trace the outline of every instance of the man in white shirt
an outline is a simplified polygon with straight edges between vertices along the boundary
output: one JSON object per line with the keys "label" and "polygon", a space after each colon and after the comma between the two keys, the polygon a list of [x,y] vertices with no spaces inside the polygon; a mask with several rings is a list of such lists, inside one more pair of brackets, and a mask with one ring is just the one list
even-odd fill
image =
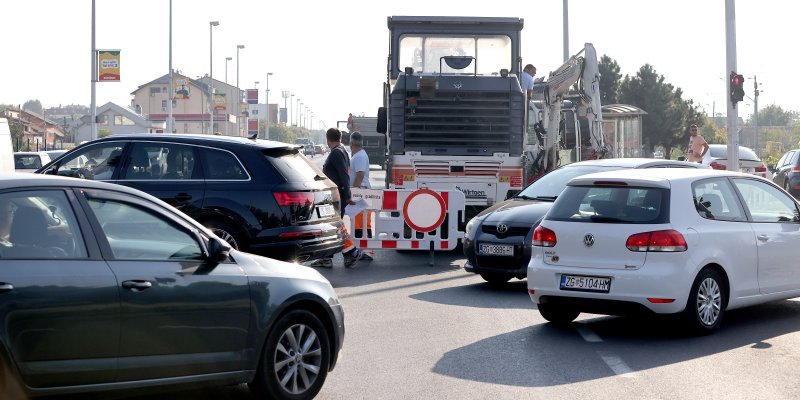
{"label": "man in white shirt", "polygon": [[536,73],[536,68],[531,64],[527,64],[520,75],[520,81],[521,87],[523,91],[527,96],[529,100],[533,94],[534,81],[534,77]]}
{"label": "man in white shirt", "polygon": [[[363,188],[370,189],[371,187],[369,176],[369,158],[363,147],[363,135],[359,132],[353,132],[350,137],[350,147],[352,154],[350,162],[350,186],[354,188]],[[372,231],[371,226],[372,224],[370,212],[358,214],[354,219],[354,232],[356,238],[367,238],[372,237]],[[369,261],[374,257],[365,250],[362,259]]]}

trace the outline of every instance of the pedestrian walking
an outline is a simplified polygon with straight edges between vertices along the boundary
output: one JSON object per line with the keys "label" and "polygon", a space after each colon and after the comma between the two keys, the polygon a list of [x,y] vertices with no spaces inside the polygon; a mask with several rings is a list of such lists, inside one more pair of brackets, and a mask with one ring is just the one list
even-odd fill
{"label": "pedestrian walking", "polygon": [[[340,204],[340,215],[344,217],[344,210],[347,205],[353,203],[351,199],[349,170],[350,166],[349,158],[345,149],[341,142],[342,134],[337,128],[329,128],[326,133],[326,139],[330,152],[323,166],[323,172],[336,185],[339,192]],[[344,263],[345,267],[350,268],[354,267],[356,263],[362,256],[361,251],[355,247],[355,244],[347,230],[344,230],[345,239],[345,243],[342,250],[344,257]],[[333,265],[332,255],[315,261],[310,265],[314,267],[331,268]]]}
{"label": "pedestrian walking", "polygon": [[[360,188],[371,189],[369,174],[369,158],[367,153],[363,147],[363,135],[358,131],[351,133],[349,146],[352,154],[350,161],[350,186],[353,188]],[[365,211],[355,216],[353,225],[356,238],[372,238],[372,223],[371,212]],[[365,251],[361,259],[368,260],[373,260],[373,255]]]}

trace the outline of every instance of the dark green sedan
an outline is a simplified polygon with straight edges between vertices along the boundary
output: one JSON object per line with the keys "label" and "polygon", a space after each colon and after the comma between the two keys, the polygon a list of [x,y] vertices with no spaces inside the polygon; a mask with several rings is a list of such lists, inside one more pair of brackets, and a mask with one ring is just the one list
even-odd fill
{"label": "dark green sedan", "polygon": [[0,378],[0,399],[182,384],[213,385],[248,383],[256,398],[297,399],[314,398],[335,364],[344,336],[343,310],[329,281],[310,268],[236,251],[200,224],[156,198],[128,187],[79,179],[23,174],[0,175]]}

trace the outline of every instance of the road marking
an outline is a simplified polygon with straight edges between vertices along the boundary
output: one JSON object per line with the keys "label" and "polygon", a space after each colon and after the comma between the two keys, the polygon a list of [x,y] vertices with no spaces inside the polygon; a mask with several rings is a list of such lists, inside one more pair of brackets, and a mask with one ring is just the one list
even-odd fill
{"label": "road marking", "polygon": [[602,352],[598,351],[598,353],[603,360],[615,374],[621,377],[629,378],[633,378],[636,376],[633,370],[619,357],[615,355],[610,353]]}
{"label": "road marking", "polygon": [[586,342],[594,343],[603,342],[603,341],[600,337],[587,327],[579,324],[576,327],[576,329]]}

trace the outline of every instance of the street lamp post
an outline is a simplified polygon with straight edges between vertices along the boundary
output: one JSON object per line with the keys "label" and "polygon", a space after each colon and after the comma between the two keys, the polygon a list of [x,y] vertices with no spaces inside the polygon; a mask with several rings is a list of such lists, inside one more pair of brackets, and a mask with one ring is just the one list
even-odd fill
{"label": "street lamp post", "polygon": [[213,27],[219,25],[219,21],[210,21],[209,25],[210,29],[210,63],[209,98],[209,135],[214,133],[214,105],[213,70]]}
{"label": "street lamp post", "polygon": [[169,133],[175,133],[173,111],[174,85],[174,76],[172,62],[172,0],[170,0],[169,5],[169,83],[167,99],[168,106],[167,129]]}
{"label": "street lamp post", "polygon": [[[260,85],[260,81],[255,81],[254,84],[254,88],[256,92],[256,96],[258,99],[257,87],[259,83]],[[258,114],[258,100],[256,100],[255,108],[256,109]],[[248,122],[248,126],[246,129],[248,133],[246,136],[249,135],[249,124]],[[258,137],[258,134],[260,130],[260,128],[257,128],[257,132],[256,137]],[[256,118],[256,121],[258,121],[258,118]]]}
{"label": "street lamp post", "polygon": [[288,116],[289,117],[287,121],[287,126],[292,126],[294,122],[294,111],[296,107],[294,105],[294,100],[295,94],[291,94],[291,97],[289,105],[292,106],[290,110],[291,111]]}
{"label": "street lamp post", "polygon": [[265,132],[265,139],[269,141],[269,133],[271,118],[271,111],[269,103],[269,76],[273,75],[273,72],[268,72],[267,75],[266,80],[265,101],[267,110],[267,114]]}
{"label": "street lamp post", "polygon": [[236,83],[237,97],[236,101],[237,107],[236,123],[237,131],[236,136],[241,136],[241,129],[240,125],[241,113],[241,91],[239,87],[239,70],[240,58],[239,51],[245,47],[244,45],[237,45],[237,74]]}
{"label": "street lamp post", "polygon": [[300,116],[302,113],[302,109],[303,103],[299,100],[302,100],[298,98],[297,101],[297,119],[295,123],[297,127],[298,126],[299,128],[300,122]]}
{"label": "street lamp post", "polygon": [[228,62],[232,60],[232,57],[226,57],[225,60],[225,82],[227,85],[228,81]]}

